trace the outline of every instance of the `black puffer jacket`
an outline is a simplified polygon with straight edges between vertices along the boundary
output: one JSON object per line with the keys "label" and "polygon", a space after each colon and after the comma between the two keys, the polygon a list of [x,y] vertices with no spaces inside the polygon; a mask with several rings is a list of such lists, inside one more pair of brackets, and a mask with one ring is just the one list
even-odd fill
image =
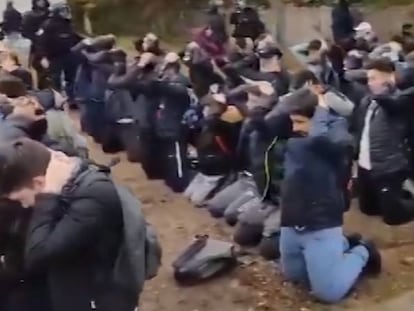
{"label": "black puffer jacket", "polygon": [[48,10],[33,9],[33,10],[28,12],[23,15],[22,26],[22,35],[28,39],[32,40],[32,46],[36,46],[38,42],[38,38],[36,34],[41,26],[46,20],[48,17]]}
{"label": "black puffer jacket", "polygon": [[[113,279],[113,268],[118,252],[122,238],[122,207],[114,185],[106,173],[94,170],[85,164],[67,185],[63,195],[45,195],[39,198],[35,207],[28,233],[25,258],[26,268],[30,271],[47,271],[49,291],[53,306],[53,310],[66,311],[114,310],[125,311],[133,310],[138,298],[123,293],[120,288],[115,286]],[[79,175],[87,170],[87,174],[94,174],[86,179],[85,175]]]}
{"label": "black puffer jacket", "polygon": [[32,213],[32,209],[24,209],[18,203],[10,202],[2,202],[0,206],[0,253],[2,257],[2,261],[0,267],[0,310],[5,311],[15,311],[38,310],[51,311],[47,294],[46,278],[43,273],[32,275],[25,273],[23,261],[24,253],[25,239],[30,218]]}
{"label": "black puffer jacket", "polygon": [[12,5],[7,7],[5,11],[3,13],[3,23],[2,30],[6,33],[17,32],[21,30],[22,21],[22,17],[21,12],[17,11]]}
{"label": "black puffer jacket", "polygon": [[408,135],[409,123],[412,119],[414,106],[412,104],[414,97],[414,88],[410,88],[404,91],[396,91],[391,94],[364,98],[356,114],[357,118],[357,149],[359,152],[359,144],[364,126],[365,122],[365,116],[371,104],[374,111],[370,124],[370,155],[373,174],[381,175],[408,170],[408,147],[405,141]]}
{"label": "black puffer jacket", "polygon": [[43,22],[39,30],[39,34],[40,32],[38,43],[39,43],[39,47],[44,55],[49,59],[53,59],[64,56],[70,53],[72,47],[82,40],[81,36],[77,34],[71,22],[62,18],[56,17],[51,17]]}
{"label": "black puffer jacket", "polygon": [[209,116],[205,123],[197,140],[197,148],[199,164],[198,170],[205,175],[224,175],[239,167],[236,154],[237,144],[242,123],[243,122],[231,123],[225,122],[220,119],[219,116]]}
{"label": "black puffer jacket", "polygon": [[270,143],[260,137],[260,133],[256,132],[252,132],[250,139],[250,150],[251,162],[250,171],[252,174],[259,192],[263,199],[271,202],[275,205],[279,205],[280,192],[281,188],[281,183],[283,179],[283,165],[286,139],[279,139],[276,135]]}

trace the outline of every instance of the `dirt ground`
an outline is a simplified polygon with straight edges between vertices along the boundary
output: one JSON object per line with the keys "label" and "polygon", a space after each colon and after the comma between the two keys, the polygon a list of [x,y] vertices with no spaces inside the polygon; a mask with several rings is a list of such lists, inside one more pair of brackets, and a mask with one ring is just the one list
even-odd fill
{"label": "dirt ground", "polygon": [[[380,220],[363,216],[354,209],[347,215],[346,226],[349,231],[358,231],[375,240],[380,245],[384,259],[384,270],[380,278],[362,281],[354,294],[338,307],[326,306],[316,303],[305,290],[298,289],[286,284],[277,272],[277,264],[265,262],[257,257],[252,257],[249,264],[239,267],[230,274],[199,286],[181,288],[173,281],[171,264],[182,249],[190,242],[192,237],[197,234],[204,234],[230,241],[232,230],[221,221],[211,218],[207,212],[194,207],[180,195],[173,193],[159,181],[147,181],[138,164],[129,164],[121,153],[122,162],[113,170],[116,180],[129,186],[142,201],[147,220],[156,227],[163,247],[163,265],[157,277],[148,283],[141,297],[141,310],[146,311],[250,311],[275,310],[282,311],[365,310],[373,307],[376,311],[375,303],[386,301],[414,289],[414,248],[413,225],[396,228],[391,228],[382,224]],[[104,155],[97,145],[90,143],[91,155],[98,163],[106,163],[115,155]],[[398,307],[392,311],[404,311],[412,309],[412,304],[406,308]]]}

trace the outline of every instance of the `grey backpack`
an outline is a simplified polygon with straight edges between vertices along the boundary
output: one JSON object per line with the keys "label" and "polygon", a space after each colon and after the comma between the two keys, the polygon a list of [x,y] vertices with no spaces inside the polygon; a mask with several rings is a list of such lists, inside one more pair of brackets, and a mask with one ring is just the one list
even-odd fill
{"label": "grey backpack", "polygon": [[146,222],[143,215],[140,207],[141,203],[129,189],[119,185],[115,185],[122,207],[124,228],[122,244],[117,257],[113,271],[114,281],[125,289],[136,293],[141,292],[145,281],[151,279],[156,276],[161,263],[162,251],[155,231],[151,225]]}
{"label": "grey backpack", "polygon": [[177,282],[182,285],[193,285],[207,280],[233,269],[237,264],[237,257],[233,245],[227,242],[211,239],[206,235],[202,236],[196,236],[195,239],[182,253],[173,263],[174,272],[174,276]]}
{"label": "grey backpack", "polygon": [[[156,234],[152,226],[146,222],[141,210],[141,203],[131,191],[125,187],[114,183],[116,189],[122,206],[123,224],[123,233],[122,240],[116,260],[113,269],[113,280],[118,286],[132,295],[136,295],[141,292],[145,281],[155,277],[161,264],[162,250]],[[110,171],[108,167],[96,165],[90,165],[87,169],[82,172],[75,178],[74,183],[86,185],[96,182],[98,177],[95,172],[105,173],[109,175]]]}

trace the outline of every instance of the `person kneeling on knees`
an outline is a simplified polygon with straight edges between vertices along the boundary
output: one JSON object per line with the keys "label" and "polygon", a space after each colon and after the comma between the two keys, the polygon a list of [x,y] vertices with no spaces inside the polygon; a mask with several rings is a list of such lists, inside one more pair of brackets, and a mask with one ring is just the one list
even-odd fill
{"label": "person kneeling on knees", "polygon": [[323,91],[316,87],[310,86],[308,101],[291,108],[290,116],[295,134],[287,143],[285,158],[285,173],[282,188],[282,205],[280,247],[282,271],[287,280],[309,284],[313,295],[324,303],[336,303],[347,295],[361,276],[379,274],[381,269],[381,256],[371,241],[364,241],[360,235],[344,236],[342,227],[345,205],[341,183],[344,159],[347,155],[351,141],[346,120],[330,110],[323,96]]}

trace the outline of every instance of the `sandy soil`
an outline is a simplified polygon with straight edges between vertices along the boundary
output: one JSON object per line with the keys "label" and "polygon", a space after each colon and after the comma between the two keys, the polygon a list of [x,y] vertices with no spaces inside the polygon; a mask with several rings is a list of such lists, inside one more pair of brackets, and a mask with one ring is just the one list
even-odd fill
{"label": "sandy soil", "polygon": [[[141,200],[148,221],[152,223],[158,231],[164,251],[163,265],[158,276],[148,283],[141,297],[141,310],[146,311],[259,311],[264,310],[293,311],[354,310],[358,309],[365,310],[373,304],[384,301],[414,289],[414,241],[412,225],[392,229],[382,224],[380,220],[363,216],[354,209],[347,216],[346,226],[349,231],[358,231],[374,239],[381,247],[384,258],[384,272],[380,278],[362,281],[355,293],[340,306],[324,306],[313,301],[306,291],[292,287],[284,282],[275,268],[276,264],[266,263],[259,258],[253,257],[248,265],[242,266],[228,275],[202,285],[184,288],[178,287],[172,277],[171,264],[178,254],[190,241],[195,234],[206,234],[226,240],[231,240],[231,229],[222,222],[211,218],[206,211],[195,208],[181,196],[170,192],[160,181],[147,181],[138,164],[129,164],[121,154],[122,161],[114,170],[114,176],[118,181],[131,187]],[[107,163],[113,155],[104,155],[98,146],[91,143],[91,156],[100,163]],[[411,307],[393,309],[403,311],[413,309]]]}

